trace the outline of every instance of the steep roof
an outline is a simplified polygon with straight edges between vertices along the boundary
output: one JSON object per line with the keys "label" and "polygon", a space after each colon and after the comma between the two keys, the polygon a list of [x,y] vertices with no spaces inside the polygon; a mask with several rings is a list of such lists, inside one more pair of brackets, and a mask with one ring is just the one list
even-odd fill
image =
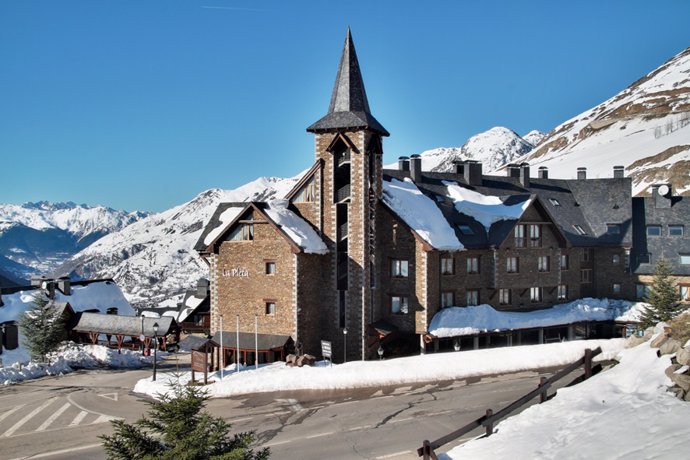
{"label": "steep roof", "polygon": [[332,131],[340,129],[368,129],[384,136],[389,136],[388,132],[375,118],[371,113],[350,29],[348,28],[347,34],[329,107],[328,112],[325,116],[307,128],[307,131],[314,133]]}

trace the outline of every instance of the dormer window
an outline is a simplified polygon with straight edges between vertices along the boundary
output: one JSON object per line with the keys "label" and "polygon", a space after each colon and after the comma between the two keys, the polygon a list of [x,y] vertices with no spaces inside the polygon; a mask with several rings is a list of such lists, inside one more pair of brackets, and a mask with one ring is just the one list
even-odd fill
{"label": "dormer window", "polygon": [[609,235],[619,235],[620,233],[620,225],[618,224],[607,224],[607,232],[605,232]]}
{"label": "dormer window", "polygon": [[680,237],[684,236],[684,226],[682,225],[669,225],[668,228],[668,232],[669,236]]}
{"label": "dormer window", "polygon": [[661,236],[661,225],[647,225],[646,230],[647,237],[648,236]]}
{"label": "dormer window", "polygon": [[474,235],[475,233],[472,229],[472,228],[465,224],[458,224],[457,227],[460,232],[464,235]]}
{"label": "dormer window", "polygon": [[578,224],[574,224],[573,227],[577,233],[577,234],[582,236],[587,235],[586,231],[579,225]]}
{"label": "dormer window", "polygon": [[553,198],[549,198],[549,202],[555,207],[560,206],[560,202],[557,199]]}

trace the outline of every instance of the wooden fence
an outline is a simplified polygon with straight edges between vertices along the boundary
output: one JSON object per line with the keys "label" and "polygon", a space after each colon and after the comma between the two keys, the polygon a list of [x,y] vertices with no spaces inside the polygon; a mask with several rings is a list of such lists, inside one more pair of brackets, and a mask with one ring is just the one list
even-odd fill
{"label": "wooden fence", "polygon": [[434,450],[464,435],[481,426],[485,426],[486,432],[481,437],[487,437],[493,434],[495,424],[517,409],[528,403],[535,397],[540,396],[540,403],[552,398],[556,394],[548,395],[549,388],[555,383],[584,365],[584,373],[578,376],[566,386],[570,386],[584,381],[601,370],[601,365],[592,366],[592,359],[602,352],[600,347],[594,350],[586,349],[583,358],[565,367],[549,378],[541,377],[537,388],[495,413],[491,409],[487,409],[485,415],[450,433],[434,441],[424,440],[423,445],[417,451],[418,455],[425,460],[438,460]]}

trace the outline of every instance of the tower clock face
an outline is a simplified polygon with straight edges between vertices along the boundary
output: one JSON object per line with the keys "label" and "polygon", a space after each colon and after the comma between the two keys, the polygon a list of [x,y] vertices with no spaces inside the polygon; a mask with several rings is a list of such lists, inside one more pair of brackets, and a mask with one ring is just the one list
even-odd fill
{"label": "tower clock face", "polygon": [[658,189],[658,194],[662,196],[666,196],[669,192],[670,190],[668,185],[661,185]]}

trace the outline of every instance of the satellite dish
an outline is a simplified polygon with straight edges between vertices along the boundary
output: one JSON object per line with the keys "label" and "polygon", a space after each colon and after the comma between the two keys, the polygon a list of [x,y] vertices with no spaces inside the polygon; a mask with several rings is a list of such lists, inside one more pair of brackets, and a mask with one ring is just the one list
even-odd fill
{"label": "satellite dish", "polygon": [[661,196],[665,196],[669,194],[670,190],[669,186],[664,184],[665,185],[660,185],[657,192]]}

